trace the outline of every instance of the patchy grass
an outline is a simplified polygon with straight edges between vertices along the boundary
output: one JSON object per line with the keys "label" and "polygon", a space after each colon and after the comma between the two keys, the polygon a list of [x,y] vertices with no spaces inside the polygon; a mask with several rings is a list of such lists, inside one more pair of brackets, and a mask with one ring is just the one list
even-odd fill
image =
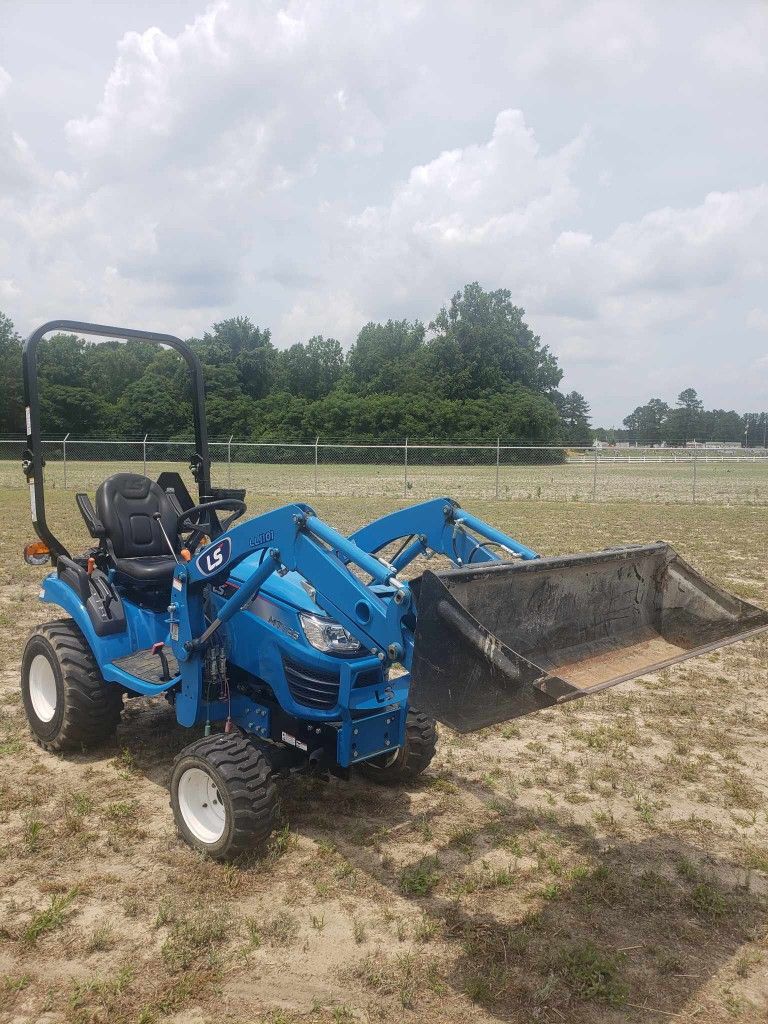
{"label": "patchy grass", "polygon": [[[166,800],[172,757],[200,731],[179,729],[165,701],[129,700],[115,741],[98,751],[55,758],[29,742],[18,697],[18,671],[24,632],[58,613],[35,600],[42,571],[21,565],[18,552],[29,534],[24,493],[0,491],[0,747],[5,772],[0,783],[0,956],[0,1003],[13,1019],[61,1024],[157,1024],[185,1020],[287,1024],[355,1020],[526,1021],[615,1024],[671,1019],[756,1024],[768,1015],[765,936],[768,932],[768,769],[766,757],[768,637],[754,639],[600,696],[460,738],[443,728],[436,762],[418,783],[387,790],[361,780],[295,779],[281,787],[281,825],[267,853],[228,866],[207,861],[176,840]],[[467,501],[468,508],[548,554],[666,538],[704,574],[768,608],[763,508],[648,504]],[[379,497],[338,500],[319,495],[312,503],[333,524],[347,531],[399,504]],[[87,542],[71,494],[53,488],[48,496],[49,516],[75,548]],[[248,504],[256,513],[287,499],[259,495]]]}
{"label": "patchy grass", "polygon": [[216,965],[219,947],[230,934],[231,920],[229,912],[224,909],[207,909],[175,922],[161,950],[162,956],[172,973],[178,973],[202,964]]}
{"label": "patchy grass", "polygon": [[568,988],[577,998],[587,1001],[595,1000],[606,1003],[611,1006],[622,1006],[628,999],[629,986],[623,978],[622,966],[626,958],[623,954],[600,949],[591,942],[571,944],[559,950],[552,960],[552,970],[562,978]]}
{"label": "patchy grass", "polygon": [[24,941],[29,944],[35,944],[44,933],[49,932],[61,927],[69,915],[69,909],[74,900],[77,893],[75,888],[65,894],[52,896],[48,906],[34,914],[31,920],[24,930]]}
{"label": "patchy grass", "polygon": [[[333,462],[333,449],[322,450],[317,476],[312,462],[287,465],[273,462],[255,463],[232,461],[230,486],[243,487],[258,500],[266,498],[280,504],[298,497],[320,504],[335,499],[335,503],[353,504],[376,495],[396,503],[403,495],[403,451],[393,452],[391,461],[379,464],[350,464]],[[658,451],[634,452],[635,462],[614,462],[614,453],[598,456],[596,492],[599,501],[631,501],[640,494],[646,502],[691,502],[693,494],[693,462],[658,462]],[[591,497],[593,489],[593,452],[580,460],[561,464],[500,465],[497,490],[503,499],[538,505],[578,503]],[[449,451],[444,464],[418,465],[418,450],[412,450],[408,471],[408,496],[413,502],[447,493],[472,505],[485,503],[496,494],[496,468],[492,449],[485,465],[451,465]],[[697,502],[766,504],[768,500],[768,467],[763,459],[722,462],[710,455],[699,455],[696,467],[696,496]],[[127,469],[119,462],[81,462],[70,458],[67,465],[67,484],[70,489],[93,491],[106,476]],[[0,460],[0,487],[23,488],[19,466],[22,446],[19,442],[19,461]],[[51,445],[46,473],[49,488],[63,488],[64,468],[58,451]],[[186,462],[153,462],[146,468],[155,479],[163,470],[189,474]],[[134,446],[134,471],[142,471],[141,442]]]}
{"label": "patchy grass", "polygon": [[421,857],[417,863],[402,868],[399,875],[399,884],[401,892],[406,896],[415,897],[421,897],[429,895],[441,881],[440,860],[434,856]]}
{"label": "patchy grass", "polygon": [[[298,940],[300,929],[299,923],[295,916],[286,910],[281,910],[263,921],[249,917],[246,922],[251,943],[255,946],[259,946],[265,943],[274,947],[285,948],[292,946]],[[315,926],[317,931],[321,932],[324,927],[324,915],[313,915],[315,921],[323,924],[319,928]]]}
{"label": "patchy grass", "polygon": [[686,905],[699,917],[710,920],[716,920],[724,917],[729,912],[730,906],[729,896],[717,886],[705,881],[702,881],[694,885],[686,897]]}

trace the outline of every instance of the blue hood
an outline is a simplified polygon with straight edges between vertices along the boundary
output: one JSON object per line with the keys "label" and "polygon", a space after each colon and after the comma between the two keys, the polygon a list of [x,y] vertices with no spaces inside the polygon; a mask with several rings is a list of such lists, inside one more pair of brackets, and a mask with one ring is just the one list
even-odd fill
{"label": "blue hood", "polygon": [[[283,576],[273,573],[263,585],[260,592],[265,597],[274,599],[302,611],[320,615],[328,614],[314,602],[303,586],[303,577],[295,571],[290,571]],[[229,577],[232,582],[241,585],[259,566],[263,556],[263,552],[255,552],[234,567]]]}

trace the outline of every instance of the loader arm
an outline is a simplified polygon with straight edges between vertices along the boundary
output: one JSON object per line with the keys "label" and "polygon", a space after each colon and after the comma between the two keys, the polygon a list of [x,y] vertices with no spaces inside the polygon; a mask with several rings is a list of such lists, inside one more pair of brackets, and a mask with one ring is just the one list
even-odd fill
{"label": "loader arm", "polygon": [[[255,596],[272,573],[293,569],[314,588],[316,603],[349,632],[387,668],[399,662],[408,672],[408,702],[461,731],[469,731],[573,699],[711,650],[768,628],[768,614],[708,582],[665,544],[635,545],[586,554],[544,558],[444,498],[399,510],[346,537],[319,519],[307,504],[288,505],[235,527],[174,570],[170,641],[181,668],[182,691],[176,705],[180,723],[194,722],[202,699],[202,654],[214,633]],[[224,581],[234,566],[260,550],[262,558],[230,597],[218,606],[217,618],[207,625],[203,606],[205,585]],[[453,569],[423,573],[415,603],[411,586],[397,574],[414,558],[438,553],[450,559]],[[390,562],[376,555],[389,544],[403,542]]]}
{"label": "loader arm", "polygon": [[442,497],[402,509],[380,518],[351,534],[349,539],[366,552],[376,553],[395,541],[405,540],[398,552],[393,556],[391,564],[399,571],[419,556],[443,555],[458,566],[499,561],[509,558],[532,560],[540,557],[536,552],[469,513],[450,498]]}
{"label": "loader arm", "polygon": [[[409,585],[397,577],[396,570],[320,520],[309,506],[295,503],[243,522],[199,551],[193,560],[177,565],[172,584],[172,600],[169,607],[170,644],[180,666],[182,689],[176,706],[180,722],[193,721],[202,698],[203,653],[218,629],[257,595],[272,572],[296,571],[316,589],[316,603],[353,635],[384,664],[399,662],[409,666],[413,655],[413,603]],[[264,553],[258,566],[222,605],[212,623],[205,623],[204,587],[224,581],[235,566],[259,550]],[[371,581],[365,584],[349,568],[356,565]]]}
{"label": "loader arm", "polygon": [[[320,519],[307,504],[288,505],[242,523],[199,551],[191,562],[179,564],[175,571],[169,609],[170,643],[180,667],[182,689],[177,702],[179,721],[194,721],[202,698],[203,657],[206,647],[221,626],[256,597],[264,583],[275,571],[296,570],[315,590],[317,604],[361,642],[385,667],[398,662],[410,671],[414,658],[416,611],[410,585],[397,574],[419,555],[442,554],[458,566],[500,562],[503,555],[531,562],[539,557],[535,552],[463,510],[450,498],[440,498],[394,512],[345,537]],[[219,608],[215,621],[206,624],[204,609],[204,587],[225,579],[236,565],[260,550],[263,554],[260,564]],[[393,541],[407,539],[392,563],[376,554]],[[355,566],[370,578],[365,583],[350,568]]]}
{"label": "loader arm", "polygon": [[[216,630],[254,597],[272,573],[283,568],[296,571],[316,589],[318,603],[375,654],[409,665],[413,636],[402,620],[412,608],[410,589],[396,574],[418,555],[440,553],[458,565],[502,560],[497,552],[528,560],[540,557],[536,553],[458,507],[456,502],[444,497],[401,510],[380,519],[347,538],[319,519],[309,505],[288,505],[245,522],[199,552],[195,560],[177,567],[173,584],[180,617],[177,658],[183,663],[203,647]],[[202,616],[202,587],[259,550],[266,552],[259,566],[221,608],[216,620],[205,628]],[[391,542],[405,537],[408,542],[391,564],[375,554]],[[371,578],[366,584],[348,570],[354,564]]]}

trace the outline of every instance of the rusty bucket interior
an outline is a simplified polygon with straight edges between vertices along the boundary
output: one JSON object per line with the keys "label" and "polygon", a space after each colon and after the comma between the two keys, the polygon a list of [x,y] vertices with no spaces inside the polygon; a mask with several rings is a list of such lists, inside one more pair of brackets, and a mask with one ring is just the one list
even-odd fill
{"label": "rusty bucket interior", "polygon": [[660,542],[584,554],[481,565],[435,573],[425,571],[418,589],[418,612],[412,675],[412,704],[463,733],[501,722],[650,673],[768,629],[768,613],[713,584],[685,562],[669,544]]}

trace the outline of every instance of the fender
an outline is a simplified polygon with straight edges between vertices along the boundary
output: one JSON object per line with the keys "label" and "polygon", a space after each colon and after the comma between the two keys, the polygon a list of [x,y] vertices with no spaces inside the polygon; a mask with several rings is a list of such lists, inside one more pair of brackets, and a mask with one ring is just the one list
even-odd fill
{"label": "fender", "polygon": [[105,680],[109,682],[127,685],[132,691],[149,695],[159,693],[179,683],[178,676],[162,686],[151,684],[140,685],[138,680],[113,664],[114,660],[132,654],[141,649],[149,649],[158,639],[163,639],[166,629],[164,616],[126,604],[126,615],[128,628],[125,632],[105,637],[97,637],[86,610],[72,589],[61,581],[55,573],[51,573],[43,580],[39,597],[43,602],[59,606],[70,616],[83,634]]}

